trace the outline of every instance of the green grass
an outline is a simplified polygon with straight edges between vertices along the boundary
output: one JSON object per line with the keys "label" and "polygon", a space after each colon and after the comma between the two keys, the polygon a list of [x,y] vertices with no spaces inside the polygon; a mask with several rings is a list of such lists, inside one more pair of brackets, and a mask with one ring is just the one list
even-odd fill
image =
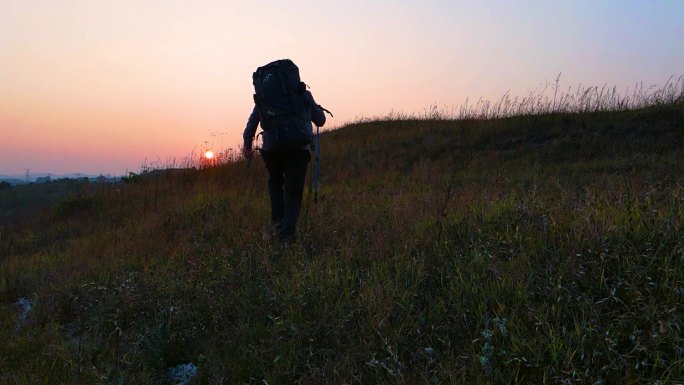
{"label": "green grass", "polygon": [[[167,368],[191,361],[200,368],[196,383],[342,384],[397,383],[678,384],[684,379],[683,303],[684,293],[684,107],[681,98],[633,110],[564,112],[483,119],[392,119],[356,123],[322,135],[321,174],[318,204],[306,196],[299,227],[300,243],[284,251],[261,236],[269,215],[264,169],[259,158],[247,169],[242,161],[206,169],[151,173],[136,180],[92,191],[58,205],[33,222],[3,226],[0,233],[0,384],[59,383],[149,384],[167,383]],[[19,297],[36,301],[27,321],[19,322]]]}

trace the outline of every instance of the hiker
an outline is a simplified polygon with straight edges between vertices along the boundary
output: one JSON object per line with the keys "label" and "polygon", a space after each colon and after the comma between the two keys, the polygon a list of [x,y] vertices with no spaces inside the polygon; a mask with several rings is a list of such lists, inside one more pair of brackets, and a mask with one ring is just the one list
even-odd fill
{"label": "hiker", "polygon": [[245,158],[251,159],[253,155],[253,141],[258,125],[261,124],[263,141],[260,152],[268,172],[268,186],[271,204],[271,226],[276,233],[281,244],[288,245],[295,241],[295,229],[301,205],[307,167],[311,159],[310,150],[313,137],[312,122],[318,126],[324,126],[326,119],[323,110],[314,100],[305,83],[300,81],[298,67],[291,61],[286,59],[276,61],[259,68],[253,75],[255,105],[249,117],[243,135],[244,144],[242,151]]}

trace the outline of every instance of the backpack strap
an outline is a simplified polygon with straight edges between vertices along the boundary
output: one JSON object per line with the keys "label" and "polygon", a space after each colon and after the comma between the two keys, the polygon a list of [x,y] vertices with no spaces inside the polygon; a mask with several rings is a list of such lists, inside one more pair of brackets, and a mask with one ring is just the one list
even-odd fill
{"label": "backpack strap", "polygon": [[320,105],[317,106],[323,111],[327,113],[332,117],[334,117],[334,115],[328,110],[322,106]]}

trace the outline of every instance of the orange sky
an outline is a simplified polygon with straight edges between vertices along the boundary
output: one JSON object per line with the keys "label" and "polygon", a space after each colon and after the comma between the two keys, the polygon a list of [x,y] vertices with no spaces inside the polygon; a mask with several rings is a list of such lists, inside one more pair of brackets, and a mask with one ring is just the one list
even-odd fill
{"label": "orange sky", "polygon": [[467,98],[497,98],[510,89],[513,95],[525,94],[562,72],[564,85],[611,84],[623,89],[639,81],[649,84],[663,83],[670,75],[680,75],[684,66],[683,23],[684,3],[672,1],[637,2],[633,1],[575,1],[568,4],[540,1],[509,2],[505,1],[272,1],[250,2],[226,1],[64,1],[3,0],[0,16],[0,175],[22,174],[27,167],[33,172],[110,174],[121,175],[126,171],[137,171],[144,161],[167,163],[200,151],[206,141],[218,149],[238,146],[252,103],[252,70],[274,59],[291,58],[298,64],[317,101],[336,113],[329,126],[338,126],[357,117],[383,115],[391,111],[420,112],[430,105],[458,106]]}

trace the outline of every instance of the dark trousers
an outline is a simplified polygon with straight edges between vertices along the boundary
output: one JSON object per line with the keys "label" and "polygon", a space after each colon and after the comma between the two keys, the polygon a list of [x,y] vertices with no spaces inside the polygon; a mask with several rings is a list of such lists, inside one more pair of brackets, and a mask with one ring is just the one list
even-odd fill
{"label": "dark trousers", "polygon": [[277,151],[263,152],[262,156],[269,174],[268,185],[271,204],[271,220],[276,228],[281,239],[292,239],[295,235],[296,224],[301,206],[304,186],[307,169],[311,156],[308,150],[296,150],[292,151]]}

